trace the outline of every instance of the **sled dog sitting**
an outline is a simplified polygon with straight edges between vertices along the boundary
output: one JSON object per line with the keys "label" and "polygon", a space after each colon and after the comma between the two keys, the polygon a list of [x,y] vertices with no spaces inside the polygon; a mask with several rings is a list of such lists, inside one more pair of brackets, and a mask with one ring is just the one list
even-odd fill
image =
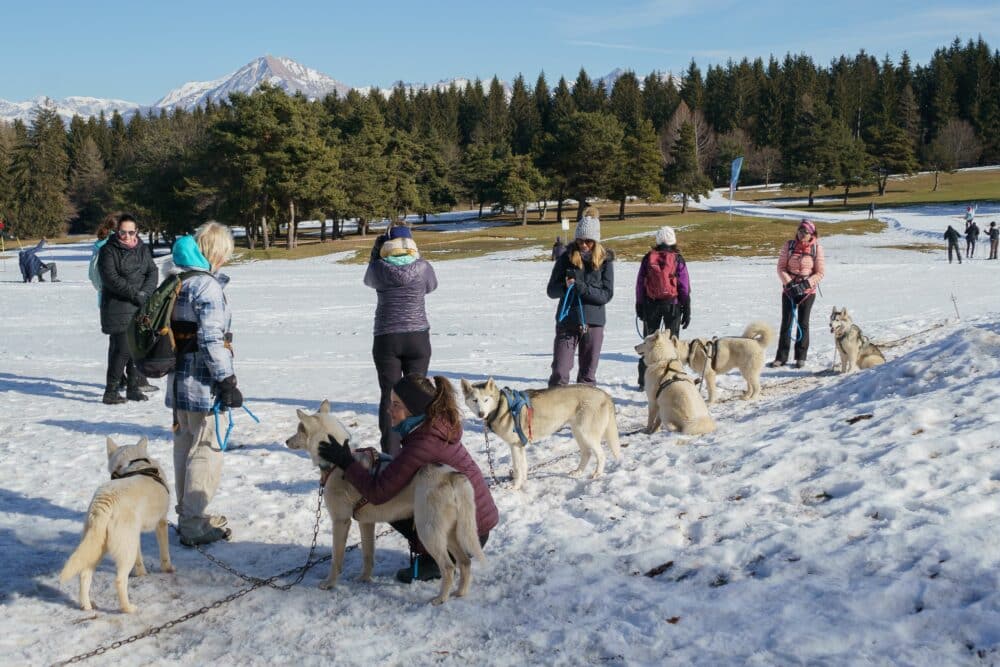
{"label": "sled dog sitting", "polygon": [[[605,391],[592,386],[575,384],[525,392],[530,400],[531,410],[521,409],[519,417],[521,430],[529,441],[536,441],[547,437],[568,424],[580,451],[580,465],[569,474],[576,476],[583,474],[592,455],[596,458],[596,465],[591,480],[603,474],[606,458],[601,448],[602,441],[606,441],[615,460],[620,460],[621,454],[616,416],[612,399]],[[522,489],[527,477],[526,447],[518,434],[507,398],[491,377],[486,381],[473,384],[462,378],[461,384],[466,405],[479,418],[484,419],[485,427],[494,432],[510,446],[514,489]]]}
{"label": "sled dog sitting", "polygon": [[704,372],[704,379],[708,389],[708,402],[713,403],[716,399],[716,376],[737,368],[747,383],[747,390],[740,396],[746,400],[757,398],[760,394],[760,376],[764,363],[764,352],[774,339],[774,331],[764,322],[751,322],[744,331],[742,337],[727,337],[715,339],[696,338],[689,340],[672,339],[680,360],[685,363],[697,374]]}
{"label": "sled dog sitting", "polygon": [[692,379],[684,373],[682,363],[677,357],[675,345],[676,338],[671,338],[669,331],[659,331],[646,337],[634,350],[641,355],[646,367],[644,382],[648,404],[647,433],[652,434],[662,425],[668,430],[681,432],[686,435],[699,435],[714,431],[716,426],[709,413],[706,405]]}
{"label": "sled dog sitting", "polygon": [[853,322],[846,308],[839,309],[833,306],[830,318],[830,331],[834,335],[836,347],[841,361],[840,373],[848,373],[858,368],[865,369],[884,364],[886,360],[879,348],[870,341]]}
{"label": "sled dog sitting", "polygon": [[111,554],[117,568],[115,580],[121,611],[132,614],[138,608],[130,603],[128,595],[128,577],[134,566],[137,577],[147,575],[140,548],[140,533],[155,529],[160,555],[160,564],[162,572],[174,572],[169,553],[166,518],[169,505],[169,493],[161,466],[147,455],[148,440],[144,437],[135,445],[119,447],[109,436],[107,443],[108,466],[112,479],[98,488],[90,504],[80,544],[70,556],[60,574],[61,583],[79,574],[81,609],[91,610],[90,588],[93,574],[105,553]]}
{"label": "sled dog sitting", "polygon": [[[331,439],[339,443],[349,443],[350,435],[340,421],[330,413],[329,401],[324,400],[314,416],[297,409],[299,423],[296,433],[285,441],[288,448],[307,452],[314,464],[320,467],[326,479],[324,486],[324,500],[333,525],[332,561],[329,576],[318,585],[325,590],[335,586],[342,571],[346,542],[352,518],[359,523],[363,561],[360,581],[371,582],[375,545],[374,529],[377,522],[390,522],[413,517],[419,539],[438,566],[442,575],[439,595],[431,601],[435,606],[449,600],[457,561],[460,578],[455,597],[467,595],[471,584],[471,556],[482,562],[485,558],[477,534],[474,492],[471,484],[464,475],[446,465],[427,465],[420,469],[414,479],[396,497],[380,505],[368,504],[345,477],[343,470],[333,467],[319,456],[318,449],[321,442]],[[353,450],[354,459],[372,471],[381,464],[381,454],[373,449]]]}

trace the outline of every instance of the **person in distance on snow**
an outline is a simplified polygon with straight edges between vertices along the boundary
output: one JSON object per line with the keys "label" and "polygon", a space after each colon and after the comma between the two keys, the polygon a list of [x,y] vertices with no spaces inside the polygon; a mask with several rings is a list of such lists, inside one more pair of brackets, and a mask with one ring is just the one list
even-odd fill
{"label": "person in distance on snow", "polygon": [[794,355],[796,368],[801,368],[805,365],[809,344],[809,319],[817,288],[825,273],[824,251],[819,243],[815,223],[804,218],[798,227],[795,238],[783,244],[778,261],[777,272],[782,285],[782,314],[776,358],[769,366],[779,368],[787,363],[794,336]]}
{"label": "person in distance on snow", "polygon": [[21,250],[19,253],[19,266],[24,283],[30,283],[36,276],[40,282],[45,282],[43,275],[47,272],[50,273],[51,282],[60,282],[57,277],[57,268],[55,262],[44,262],[36,255],[47,245],[47,239],[42,238],[35,247]]}
{"label": "person in distance on snow", "polygon": [[399,452],[400,436],[393,431],[390,409],[390,397],[393,386],[404,376],[413,373],[426,376],[432,351],[424,297],[438,288],[436,276],[430,263],[421,258],[409,228],[405,226],[394,226],[375,240],[363,283],[377,291],[377,303],[374,320],[374,335],[372,353],[380,388],[379,423],[382,451],[394,455]]}
{"label": "person in distance on snow", "polygon": [[596,372],[602,345],[606,318],[605,306],[613,297],[614,277],[613,268],[614,254],[600,244],[600,223],[598,209],[588,205],[576,226],[574,241],[567,245],[566,251],[554,264],[547,288],[549,298],[558,300],[552,369],[548,383],[549,387],[568,384],[574,356],[579,350],[579,366],[576,381],[582,384],[596,385]]}
{"label": "person in distance on snow", "polygon": [[988,259],[995,260],[998,258],[998,241],[1000,241],[1000,228],[998,228],[996,222],[992,221],[986,233],[990,241],[990,253]]}
{"label": "person in distance on snow", "polygon": [[[127,400],[142,401],[147,399],[140,386],[140,376],[130,356],[126,332],[133,315],[157,287],[157,269],[149,249],[138,236],[137,223],[131,215],[125,214],[119,218],[117,231],[99,251],[97,265],[101,283],[100,315],[102,332],[109,335],[108,361],[105,390],[102,402],[106,404],[121,404]],[[126,398],[121,397],[117,387],[124,371],[126,379]]]}
{"label": "person in distance on snow", "polygon": [[960,265],[962,262],[962,255],[959,246],[960,233],[950,225],[949,225],[943,235],[943,237],[948,243],[948,260],[951,264],[953,251]]}
{"label": "person in distance on snow", "polygon": [[973,221],[967,225],[965,234],[966,242],[966,258],[970,259],[974,257],[975,247],[980,235],[980,229],[977,223]]}
{"label": "person in distance on snow", "polygon": [[225,408],[237,408],[243,405],[243,396],[238,388],[233,361],[230,306],[223,290],[230,279],[219,271],[228,261],[234,249],[233,237],[228,228],[216,222],[207,222],[197,229],[194,236],[181,236],[174,242],[171,263],[163,267],[166,274],[197,272],[183,279],[172,316],[178,348],[176,368],[167,378],[166,406],[174,410],[173,451],[179,537],[184,546],[193,546],[230,538],[231,533],[225,516],[208,514],[207,509],[220,484],[223,455],[216,437],[212,412],[216,400]]}
{"label": "person in distance on snow", "polygon": [[[636,315],[643,321],[643,337],[656,332],[662,324],[674,336],[679,336],[680,329],[686,329],[690,322],[690,282],[685,261],[676,245],[676,236],[673,228],[664,225],[655,235],[655,245],[641,260],[636,282]],[[640,390],[644,384],[645,364],[640,356],[638,367]]]}

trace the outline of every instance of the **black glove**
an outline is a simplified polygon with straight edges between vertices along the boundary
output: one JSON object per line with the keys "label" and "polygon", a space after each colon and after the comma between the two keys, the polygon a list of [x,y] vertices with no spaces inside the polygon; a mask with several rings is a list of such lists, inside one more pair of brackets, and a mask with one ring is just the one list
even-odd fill
{"label": "black glove", "polygon": [[643,312],[643,304],[641,303],[636,303],[635,306],[635,312],[636,316],[642,318],[644,317]]}
{"label": "black glove", "polygon": [[240,408],[243,404],[243,395],[237,387],[237,380],[234,374],[217,383],[217,395],[223,407],[232,408]]}
{"label": "black glove", "polygon": [[680,324],[682,329],[686,329],[690,323],[691,312],[690,305],[690,301],[687,301],[681,304],[682,314],[681,320]]}
{"label": "black glove", "polygon": [[143,291],[137,291],[134,302],[136,305],[141,306],[145,303],[149,295]]}
{"label": "black glove", "polygon": [[377,237],[373,246],[371,253],[371,259],[380,259],[380,252],[384,244],[388,239],[388,234],[382,234]]}
{"label": "black glove", "polygon": [[337,442],[332,436],[329,439],[319,444],[318,451],[320,458],[342,469],[346,470],[354,460],[351,450],[347,442],[342,444]]}

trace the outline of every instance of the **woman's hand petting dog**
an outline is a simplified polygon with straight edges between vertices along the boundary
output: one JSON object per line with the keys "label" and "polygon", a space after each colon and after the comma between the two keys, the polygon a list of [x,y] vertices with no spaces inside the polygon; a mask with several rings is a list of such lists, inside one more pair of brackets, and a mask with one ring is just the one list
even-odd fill
{"label": "woman's hand petting dog", "polygon": [[321,458],[344,470],[354,461],[351,450],[347,442],[342,444],[331,438],[319,444],[318,449],[318,453]]}

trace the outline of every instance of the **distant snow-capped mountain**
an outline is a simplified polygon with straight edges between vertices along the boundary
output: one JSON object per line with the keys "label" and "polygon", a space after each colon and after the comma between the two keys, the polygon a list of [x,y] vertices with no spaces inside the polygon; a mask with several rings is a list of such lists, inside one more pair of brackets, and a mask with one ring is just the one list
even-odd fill
{"label": "distant snow-capped mountain", "polygon": [[[98,115],[103,111],[108,118],[116,111],[125,116],[138,112],[181,109],[191,110],[209,100],[214,103],[227,100],[231,92],[251,93],[265,82],[291,93],[300,92],[310,99],[320,99],[333,92],[343,96],[353,89],[365,95],[376,89],[372,86],[352,87],[316,70],[306,67],[291,59],[267,55],[256,59],[229,75],[211,81],[187,83],[169,92],[153,105],[146,106],[124,100],[77,97],[49,100],[67,124],[75,114],[85,118]],[[45,103],[46,98],[40,97],[28,101],[10,102],[0,99],[0,121],[12,122],[18,119],[30,124],[34,108]],[[401,86],[410,94],[423,90],[447,90],[453,83],[460,91],[473,84],[472,80],[461,77],[436,81],[431,84],[398,82],[386,88],[378,88],[382,95],[389,96],[394,88]],[[610,93],[615,81],[626,71],[618,68],[596,81],[604,81],[606,90]],[[511,88],[506,82],[501,82],[509,99]],[[671,80],[671,74],[662,74],[664,80]],[[488,90],[488,79],[483,81],[483,87]]]}
{"label": "distant snow-capped mountain", "polygon": [[227,100],[231,92],[250,93],[266,82],[291,94],[300,92],[310,99],[319,99],[334,91],[343,97],[351,87],[313,69],[304,66],[290,59],[268,55],[254,60],[230,75],[209,82],[189,82],[171,91],[155,103],[153,107],[171,110],[180,107],[188,111],[210,99],[213,103]]}

